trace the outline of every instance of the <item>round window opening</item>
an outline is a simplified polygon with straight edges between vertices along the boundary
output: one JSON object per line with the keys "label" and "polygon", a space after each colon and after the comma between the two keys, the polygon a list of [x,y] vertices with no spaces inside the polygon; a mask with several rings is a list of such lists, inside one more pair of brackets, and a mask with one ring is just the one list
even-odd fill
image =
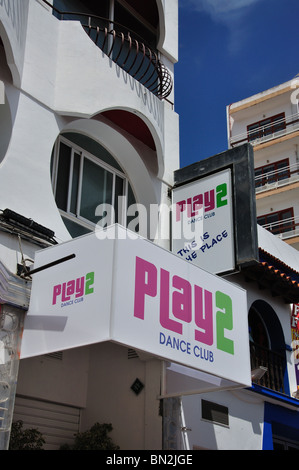
{"label": "round window opening", "polygon": [[127,227],[129,222],[127,215],[127,208],[136,203],[131,185],[123,170],[113,156],[101,145],[86,135],[68,132],[60,135],[55,144],[53,151],[51,163],[51,174],[53,190],[57,206],[65,225],[72,237],[77,237],[93,231],[97,225],[103,227],[116,223]]}

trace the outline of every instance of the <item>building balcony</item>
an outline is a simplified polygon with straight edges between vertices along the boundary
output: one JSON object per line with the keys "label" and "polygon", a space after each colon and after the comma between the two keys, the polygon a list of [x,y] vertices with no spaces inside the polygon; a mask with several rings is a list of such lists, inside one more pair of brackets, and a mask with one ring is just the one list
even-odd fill
{"label": "building balcony", "polygon": [[[255,186],[256,194],[262,193],[266,191],[274,190],[294,183],[299,182],[299,164],[295,163],[290,165],[285,164],[282,160],[282,165],[278,165],[274,163],[267,166],[261,169],[255,169]],[[272,171],[268,171],[273,168],[275,168]]]}
{"label": "building balcony", "polygon": [[281,220],[275,221],[262,225],[264,228],[280,238],[284,240],[299,236],[299,218],[297,215],[296,217],[292,217]]}
{"label": "building balcony", "polygon": [[[280,238],[290,244],[297,242],[299,235],[299,216],[292,217],[282,220],[280,220],[265,224],[259,224],[264,228],[269,231],[276,236]],[[297,240],[291,240],[295,238]]]}
{"label": "building balcony", "polygon": [[172,78],[166,67],[163,65],[158,56],[158,52],[148,45],[138,34],[133,31],[129,31],[126,26],[106,18],[79,12],[61,11],[56,8],[46,0],[42,1],[53,10],[53,14],[60,20],[75,21],[80,22],[84,30],[97,47],[122,69],[160,99],[166,99],[171,93],[173,86]]}
{"label": "building balcony", "polygon": [[284,377],[285,377],[286,362],[285,355],[270,350],[253,342],[250,342],[250,346],[251,368],[253,370],[262,367],[267,369],[266,373],[259,379],[253,380],[253,382],[259,385],[267,388],[281,393],[285,393]]}
{"label": "building balcony", "polygon": [[249,142],[254,146],[270,141],[275,138],[275,139],[286,136],[294,132],[299,130],[299,113],[295,113],[295,114],[287,116],[280,117],[274,120],[268,119],[264,125],[253,126],[245,132],[234,136],[230,136],[230,143],[231,147],[234,147]]}

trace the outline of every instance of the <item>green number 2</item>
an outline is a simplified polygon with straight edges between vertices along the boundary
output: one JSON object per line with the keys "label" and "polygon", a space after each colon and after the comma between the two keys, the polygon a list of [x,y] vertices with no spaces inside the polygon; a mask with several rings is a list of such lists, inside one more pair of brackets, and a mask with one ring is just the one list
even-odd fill
{"label": "green number 2", "polygon": [[222,184],[217,186],[216,188],[216,192],[217,208],[224,206],[228,204],[227,198],[227,184],[225,183]]}
{"label": "green number 2", "polygon": [[231,340],[225,337],[225,330],[233,330],[233,319],[232,302],[231,298],[227,295],[217,290],[216,295],[216,307],[222,310],[218,310],[216,314],[216,320],[217,342],[217,347],[218,349],[228,353],[234,355],[234,342]]}
{"label": "green number 2", "polygon": [[86,276],[85,295],[93,293],[94,291],[93,287],[92,287],[94,283],[94,272],[91,272],[86,275]]}

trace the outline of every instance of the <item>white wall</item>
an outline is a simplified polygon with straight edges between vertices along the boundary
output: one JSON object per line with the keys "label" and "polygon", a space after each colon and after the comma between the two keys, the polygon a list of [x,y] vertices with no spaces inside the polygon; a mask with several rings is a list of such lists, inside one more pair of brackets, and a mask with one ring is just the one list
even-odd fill
{"label": "white wall", "polygon": [[[21,361],[17,390],[17,394],[36,399],[40,399],[81,408],[80,430],[86,430],[96,423],[111,423],[113,427],[111,438],[122,450],[133,449],[160,449],[162,445],[162,419],[159,415],[159,402],[157,398],[160,392],[160,362],[156,360],[143,361],[138,358],[129,359],[127,348],[111,343],[103,343],[71,350],[63,351],[61,360],[45,356],[41,356]],[[145,386],[138,396],[130,389],[137,377]]]}
{"label": "white wall", "polygon": [[10,0],[0,2],[0,35],[4,44],[8,63],[13,77],[14,83],[16,86],[20,86],[23,68],[25,45],[25,40],[27,25],[27,20],[29,0]]}
{"label": "white wall", "polygon": [[[190,449],[201,448],[211,450],[257,450],[262,449],[263,419],[264,415],[264,405],[262,399],[254,395],[244,391],[227,392],[223,391],[191,396],[187,396],[183,398],[183,407],[187,427],[191,429],[188,434]],[[216,424],[203,420],[201,416],[201,400],[203,399],[221,405],[228,407],[229,413],[229,426]]]}
{"label": "white wall", "polygon": [[[29,1],[28,27],[25,45],[25,55],[21,90],[16,89],[4,76],[7,98],[6,113],[11,114],[13,127],[11,138],[5,145],[8,149],[0,168],[0,182],[2,189],[2,208],[9,208],[53,230],[59,241],[67,240],[69,236],[60,217],[54,200],[50,178],[50,158],[55,141],[62,130],[73,129],[89,133],[92,137],[100,140],[118,160],[132,182],[138,201],[146,205],[151,203],[170,202],[167,197],[167,189],[173,182],[173,171],[179,167],[179,140],[178,117],[167,103],[159,100],[131,77],[126,74],[107,58],[92,42],[77,22],[58,21],[40,1]],[[93,116],[107,109],[123,109],[137,114],[148,126],[154,138],[157,150],[156,156],[151,150],[102,119]],[[154,173],[152,161],[158,162],[158,171]],[[12,178],[14,182],[14,191],[11,191]],[[168,18],[166,23],[170,26],[171,22]],[[168,230],[166,225],[162,230]]]}

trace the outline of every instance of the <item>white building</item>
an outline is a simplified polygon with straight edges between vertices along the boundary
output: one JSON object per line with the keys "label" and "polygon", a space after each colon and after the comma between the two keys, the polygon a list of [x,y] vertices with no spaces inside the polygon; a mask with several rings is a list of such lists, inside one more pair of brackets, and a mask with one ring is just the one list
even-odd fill
{"label": "white building", "polygon": [[[178,35],[177,0],[138,2],[132,0],[78,1],[11,0],[0,4],[0,85],[5,88],[5,103],[0,105],[1,210],[10,209],[1,218],[1,300],[17,308],[28,308],[30,283],[17,276],[19,266],[32,266],[36,250],[69,240],[74,236],[93,231],[95,224],[101,217],[95,215],[95,209],[101,202],[112,203],[121,195],[129,206],[134,200],[148,208],[150,204],[170,203],[168,192],[173,183],[173,171],[179,166],[178,117],[173,108],[173,64],[177,61]],[[57,353],[54,357],[37,357],[23,361],[20,369],[14,419],[21,416],[24,422],[37,411],[37,420],[45,433],[44,424],[59,414],[71,423],[57,440],[49,438],[50,446],[68,441],[79,428],[79,414],[89,400],[95,407],[104,402],[103,415],[96,418],[81,415],[80,426],[86,429],[98,420],[111,422],[115,430],[114,441],[123,448],[161,448],[162,431],[157,396],[160,392],[160,361],[143,362],[124,347],[108,344],[99,348],[95,346]],[[148,392],[136,397],[130,388],[138,376]],[[94,367],[97,371],[97,385],[90,394],[87,381]],[[103,377],[99,369],[113,370],[115,360],[119,365],[118,373],[112,378]],[[126,210],[120,210],[116,221],[126,225]],[[29,218],[36,222],[34,233],[24,226]],[[120,390],[124,400],[115,399],[108,405],[116,390]],[[61,15],[58,11],[77,11],[83,15]],[[32,380],[40,382],[32,392]],[[96,179],[102,183],[99,188],[93,186]],[[103,397],[99,396],[97,387],[102,387]],[[142,37],[153,47],[144,46]],[[168,235],[162,242],[169,246]],[[41,234],[42,227],[50,229]],[[126,423],[119,428],[118,421]],[[110,19],[97,20],[98,16]]]}
{"label": "white building", "polygon": [[[72,443],[74,433],[88,429],[96,422],[113,424],[112,440],[123,449],[260,449],[273,447],[273,438],[299,442],[297,421],[298,400],[292,396],[297,387],[290,321],[290,304],[298,298],[298,252],[262,229],[258,230],[259,259],[233,274],[216,276],[193,266],[171,253],[169,219],[162,217],[156,225],[143,223],[142,208],[149,214],[151,206],[169,206],[179,164],[179,118],[174,110],[173,69],[178,53],[178,0],[106,0],[101,2],[73,0],[6,0],[0,4],[0,161],[1,207],[0,222],[0,298],[1,302],[0,357],[0,426],[1,449],[7,446],[11,421],[21,419],[27,427],[38,427],[46,439],[46,449],[58,449],[63,443]],[[198,336],[205,332],[202,295],[205,291],[205,308],[214,315],[217,306],[209,302],[218,292],[233,300],[234,326],[221,330],[223,340],[234,346],[234,355],[216,346],[215,338],[196,343],[191,358],[189,330],[196,327]],[[116,212],[106,214],[106,221],[141,232],[138,242],[125,240],[123,251],[119,249],[121,241],[98,240],[94,231],[102,215],[101,204],[110,205]],[[261,364],[262,355],[255,340],[250,368],[247,313],[253,336],[257,325],[267,330],[266,362]],[[268,368],[264,381],[251,387],[250,371],[262,365]],[[188,299],[181,295],[192,291],[196,292],[199,309],[194,315]],[[163,343],[163,331],[169,333],[170,347]],[[139,204],[139,220],[135,218],[134,202]],[[160,342],[152,335],[158,333],[154,321],[160,326]],[[137,258],[147,252],[151,262]],[[278,356],[280,362],[275,367],[273,358]],[[214,333],[214,316],[209,331]],[[120,235],[130,233],[120,227]],[[80,272],[91,265],[93,270]]]}
{"label": "white building", "polygon": [[253,145],[254,151],[255,179],[258,223],[266,228],[289,244],[298,249],[298,153],[299,136],[298,131],[298,80],[296,77],[289,81],[228,106],[227,111],[227,123],[229,148],[232,148],[248,141]]}

